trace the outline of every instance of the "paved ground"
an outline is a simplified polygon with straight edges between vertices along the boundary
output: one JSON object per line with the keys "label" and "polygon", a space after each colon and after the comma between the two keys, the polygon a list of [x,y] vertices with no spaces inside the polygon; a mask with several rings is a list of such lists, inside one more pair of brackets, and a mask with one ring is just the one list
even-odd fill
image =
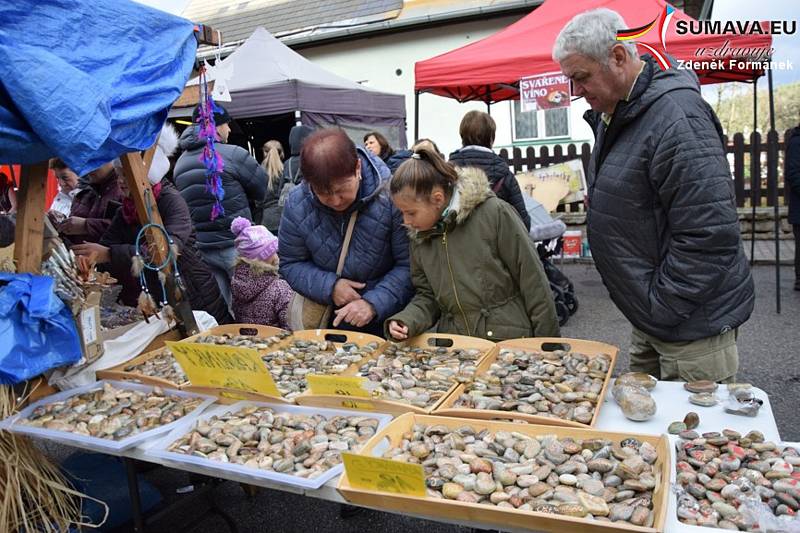
{"label": "paved ground", "polygon": [[[750,259],[752,247],[755,258],[757,264],[775,264],[776,252],[774,240],[757,240],[752,245],[750,240],[743,240],[746,255]],[[794,240],[790,239],[779,240],[778,252],[781,265],[793,265],[795,246]]]}
{"label": "paved ground", "polygon": [[[789,267],[781,268],[782,314],[775,314],[775,294],[774,267],[759,266],[754,269],[757,291],[756,308],[752,318],[740,330],[739,346],[741,361],[740,380],[751,382],[769,393],[780,431],[785,440],[800,441],[800,430],[795,423],[800,386],[800,292],[791,290],[794,277]],[[367,511],[346,520],[340,518],[338,505],[273,491],[263,490],[253,497],[246,496],[238,484],[226,482],[216,489],[214,496],[215,502],[235,518],[240,532],[309,532],[319,533],[338,532],[383,532],[468,533],[465,529],[378,512]],[[586,264],[566,264],[561,268],[574,282],[580,302],[579,311],[562,331],[564,336],[593,339],[617,345],[622,349],[617,371],[627,369],[627,354],[630,325],[612,304],[593,266]],[[175,489],[189,483],[187,474],[157,467],[144,475],[157,486],[168,500],[176,499]],[[210,518],[198,531],[212,533],[229,531],[220,518]],[[174,531],[196,513],[196,507],[175,517]]]}

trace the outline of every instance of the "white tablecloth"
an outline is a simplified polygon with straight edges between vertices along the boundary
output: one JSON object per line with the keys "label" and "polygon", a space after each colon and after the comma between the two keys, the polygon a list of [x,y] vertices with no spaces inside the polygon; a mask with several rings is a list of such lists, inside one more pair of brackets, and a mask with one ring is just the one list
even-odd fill
{"label": "white tablecloth", "polygon": [[683,383],[660,381],[651,393],[658,407],[655,416],[647,421],[641,422],[631,421],[625,417],[609,391],[596,425],[597,429],[604,430],[658,435],[667,432],[668,425],[675,421],[682,421],[688,412],[693,411],[699,415],[700,425],[695,431],[699,433],[710,432],[720,432],[724,429],[731,429],[744,434],[752,430],[760,430],[768,441],[778,442],[781,440],[768,396],[762,389],[753,388],[754,394],[765,402],[754,418],[729,414],[724,411],[724,404],[729,396],[725,385],[720,385],[716,393],[720,400],[718,404],[712,407],[704,407],[692,404],[688,400],[690,393],[683,388]]}

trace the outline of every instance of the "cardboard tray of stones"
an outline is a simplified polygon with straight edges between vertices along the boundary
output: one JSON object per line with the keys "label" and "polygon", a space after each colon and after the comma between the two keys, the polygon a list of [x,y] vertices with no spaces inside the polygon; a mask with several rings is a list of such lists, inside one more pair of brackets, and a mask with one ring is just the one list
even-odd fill
{"label": "cardboard tray of stones", "polygon": [[268,348],[258,350],[266,366],[270,371],[278,389],[282,393],[281,397],[225,389],[190,386],[185,389],[207,394],[213,394],[219,397],[221,403],[245,399],[256,401],[280,402],[292,404],[307,390],[306,373],[322,373],[328,375],[339,375],[355,363],[360,362],[382,348],[386,341],[379,337],[354,331],[323,329],[295,331]]}
{"label": "cardboard tray of stones", "polygon": [[361,397],[307,393],[296,398],[299,405],[335,408],[353,408],[399,415],[408,412],[428,414],[448,398],[462,381],[471,379],[479,365],[495,347],[495,342],[473,337],[437,333],[420,335],[400,343],[387,342],[368,360],[354,364],[340,375],[347,377],[367,377],[364,386],[371,396]]}
{"label": "cardboard tray of stones", "polygon": [[[605,398],[618,352],[618,348],[608,344],[592,341],[564,338],[524,338],[499,342],[493,352],[480,363],[474,381],[462,384],[432,412],[437,415],[494,420],[518,420],[536,424],[577,427],[594,427]],[[511,366],[510,371],[501,367],[501,360]]]}
{"label": "cardboard tray of stones", "polygon": [[207,475],[222,475],[236,473],[238,481],[260,483],[267,482],[316,489],[343,472],[341,451],[356,452],[378,431],[385,427],[393,418],[389,415],[346,410],[318,409],[275,403],[242,401],[234,404],[210,409],[197,419],[182,423],[147,449],[145,453],[176,465],[196,465]]}
{"label": "cardboard tray of stones", "polygon": [[389,458],[396,461],[421,462],[425,468],[427,495],[422,497],[380,492],[352,486],[345,473],[339,481],[338,490],[350,502],[379,509],[410,512],[430,517],[493,526],[503,529],[510,527],[552,532],[577,531],[584,533],[624,532],[663,532],[666,518],[670,470],[669,442],[666,436],[650,436],[567,427],[533,425],[408,413],[397,418],[365,445],[358,455]]}
{"label": "cardboard tray of stones", "polygon": [[[800,493],[800,443],[775,443],[771,441],[752,442],[746,437],[756,435],[760,432],[740,434],[731,430],[716,433],[711,439],[730,437],[735,448],[723,443],[724,439],[714,444],[707,443],[691,447],[691,441],[670,435],[672,462],[670,481],[673,488],[669,494],[667,525],[669,530],[703,533],[730,530],[735,526],[742,531],[780,531],[789,530],[783,520],[788,520],[794,528],[800,527],[800,520],[794,516]],[[686,452],[698,455],[692,460],[702,460],[705,450],[713,452],[708,457],[713,465],[720,465],[719,471],[705,486],[696,484],[703,480],[690,481],[695,478],[691,472],[699,474],[703,472],[698,463],[686,465],[686,453],[683,460],[679,456],[679,447],[690,446]],[[763,518],[757,528],[752,519],[753,513],[742,513],[741,498],[757,491],[763,491],[761,495]],[[727,505],[712,504],[708,497],[712,493],[712,497]],[[784,477],[773,477],[782,469]],[[775,506],[770,508],[766,504],[771,500]],[[678,475],[684,477],[679,482]],[[710,485],[718,482],[717,486]]]}
{"label": "cardboard tray of stones", "polygon": [[28,406],[20,412],[4,420],[0,425],[3,429],[59,442],[65,442],[78,447],[104,453],[120,452],[170,430],[182,422],[190,423],[215,401],[213,397],[175,389],[164,389],[158,392],[159,387],[120,381],[103,380],[46,397]]}
{"label": "cardboard tray of stones", "polygon": [[[185,388],[191,384],[167,346],[142,354],[126,362],[104,370],[97,371],[97,379],[126,380],[172,388]],[[248,324],[219,325],[197,335],[184,339],[179,342],[194,342],[200,337],[212,335],[253,336],[268,339],[287,332],[278,328],[268,326]]]}

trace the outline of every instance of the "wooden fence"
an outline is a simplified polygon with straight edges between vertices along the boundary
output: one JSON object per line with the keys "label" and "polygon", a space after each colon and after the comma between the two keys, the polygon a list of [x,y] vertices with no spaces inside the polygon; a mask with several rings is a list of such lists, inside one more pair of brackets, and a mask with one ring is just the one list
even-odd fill
{"label": "wooden fence", "polygon": [[[773,207],[774,181],[767,177],[769,154],[768,144],[758,132],[751,134],[746,141],[742,133],[734,134],[731,141],[726,135],[725,140],[726,150],[734,179],[737,207],[752,207],[754,200],[756,206]],[[510,157],[507,149],[501,149],[499,155],[506,160],[514,172],[524,172],[574,159],[581,159],[585,170],[587,169],[592,146],[586,142],[580,145],[571,144],[564,147],[560,145],[553,147],[541,146],[538,150],[533,147],[526,147],[524,154],[520,148],[514,147]],[[779,194],[778,199],[779,205],[788,205],[788,190],[783,179],[783,164],[787,131],[777,139],[778,179]],[[558,212],[584,212],[583,202],[570,204],[559,206]],[[755,182],[755,188],[751,177],[755,175],[761,178]],[[752,157],[754,145],[758,157]]]}

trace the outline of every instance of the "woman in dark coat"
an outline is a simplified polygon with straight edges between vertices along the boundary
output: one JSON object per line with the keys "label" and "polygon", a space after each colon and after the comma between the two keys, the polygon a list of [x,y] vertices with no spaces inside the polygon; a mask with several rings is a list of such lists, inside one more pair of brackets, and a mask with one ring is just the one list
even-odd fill
{"label": "woman in dark coat", "polygon": [[[178,250],[177,266],[185,288],[185,295],[194,310],[206,311],[221,324],[233,322],[212,272],[202,260],[195,245],[196,237],[188,206],[176,188],[169,182],[161,179],[164,175],[158,171],[154,176],[152,171],[159,168],[160,153],[157,149],[149,176],[159,212],[164,226]],[[78,255],[90,255],[94,252],[96,264],[107,264],[109,272],[124,286],[119,299],[125,305],[136,306],[140,291],[140,281],[131,274],[132,260],[136,253],[135,242],[141,227],[124,178],[120,178],[119,185],[124,197],[122,207],[118,210],[107,231],[103,234],[99,244],[89,243],[74,246],[73,251]],[[146,271],[148,290],[156,301],[160,301],[162,297],[161,285],[155,272]]]}
{"label": "woman in dark coat", "polygon": [[470,111],[463,117],[459,130],[462,140],[462,148],[450,154],[449,162],[458,167],[474,167],[483,170],[489,180],[490,187],[497,197],[509,203],[519,214],[527,230],[530,231],[531,223],[518,182],[507,163],[491,150],[494,142],[496,125],[491,116],[486,113],[478,111]]}

